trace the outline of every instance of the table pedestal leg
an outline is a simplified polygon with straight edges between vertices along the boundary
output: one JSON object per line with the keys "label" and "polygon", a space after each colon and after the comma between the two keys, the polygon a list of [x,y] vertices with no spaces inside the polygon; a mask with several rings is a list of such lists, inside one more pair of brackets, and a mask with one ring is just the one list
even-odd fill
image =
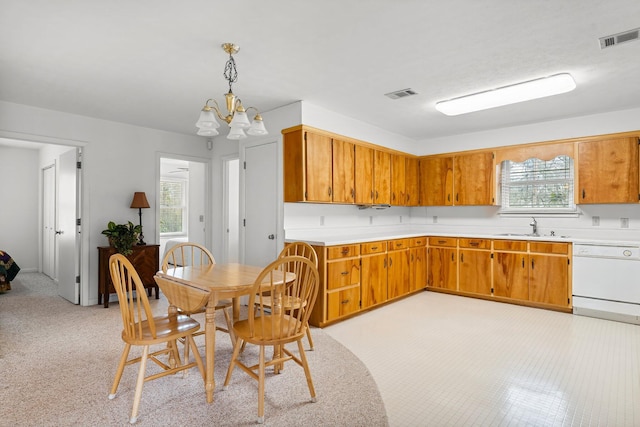
{"label": "table pedestal leg", "polygon": [[205,317],[205,343],[206,361],[205,384],[207,402],[209,403],[213,402],[213,394],[215,386],[214,373],[215,340],[216,331],[215,318],[215,309],[217,302],[217,296],[212,292],[206,308]]}

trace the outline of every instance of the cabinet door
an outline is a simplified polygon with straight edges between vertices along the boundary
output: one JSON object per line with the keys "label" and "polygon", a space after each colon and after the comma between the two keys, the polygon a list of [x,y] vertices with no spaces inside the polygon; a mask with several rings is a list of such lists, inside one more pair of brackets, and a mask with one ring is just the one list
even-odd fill
{"label": "cabinet door", "polygon": [[401,206],[405,204],[405,173],[406,169],[405,160],[405,156],[394,154],[391,157],[391,204],[394,205]]}
{"label": "cabinet door", "polygon": [[404,295],[409,292],[409,250],[400,250],[398,251],[392,251],[387,253],[387,278],[388,298],[390,299]]}
{"label": "cabinet door", "polygon": [[459,252],[459,291],[485,295],[491,295],[491,252],[488,250],[477,250],[461,249]]}
{"label": "cabinet door", "polygon": [[383,254],[362,257],[361,276],[361,298],[362,308],[367,308],[387,301],[387,256],[384,252]]}
{"label": "cabinet door", "polygon": [[355,175],[355,151],[354,144],[340,140],[334,139],[332,152],[333,166],[332,183],[333,203],[354,203],[355,195],[355,187],[354,183]]}
{"label": "cabinet door", "polygon": [[359,310],[360,300],[360,287],[353,287],[328,293],[327,298],[328,302],[327,309],[327,321],[331,321],[336,319],[356,312]]}
{"label": "cabinet door", "polygon": [[420,175],[420,197],[421,205],[426,206],[444,206],[453,204],[453,157],[425,157],[420,159],[419,163]]}
{"label": "cabinet door", "polygon": [[530,254],[529,284],[530,300],[536,302],[551,304],[559,306],[569,306],[568,283],[568,261],[567,257],[536,254]]}
{"label": "cabinet door", "polygon": [[405,177],[405,206],[417,206],[420,204],[419,181],[419,162],[417,158],[406,158]]}
{"label": "cabinet door", "polygon": [[373,182],[374,178],[373,174],[374,168],[374,149],[358,145],[355,146],[355,204],[372,204],[374,201],[374,195]]}
{"label": "cabinet door", "polygon": [[575,203],[638,203],[639,186],[638,165],[639,160],[638,153],[638,138],[622,138],[578,143],[578,150],[578,197]]}
{"label": "cabinet door", "polygon": [[319,202],[332,202],[332,141],[331,137],[305,132],[305,145],[306,149],[305,162],[306,174],[305,172],[306,185],[305,200]]}
{"label": "cabinet door", "polygon": [[521,300],[529,300],[529,280],[528,253],[498,252],[494,252],[493,277],[493,286],[494,296],[504,297]]}
{"label": "cabinet door", "polygon": [[457,268],[456,249],[437,247],[432,247],[428,249],[428,286],[442,288],[457,291]]}
{"label": "cabinet door", "polygon": [[374,204],[390,204],[390,200],[391,196],[390,191],[390,153],[381,151],[375,150],[374,157]]}
{"label": "cabinet door", "polygon": [[493,158],[493,152],[481,152],[471,154],[454,156],[454,192],[455,194],[454,205],[489,205],[493,204]]}
{"label": "cabinet door", "polygon": [[409,281],[410,291],[413,291],[425,288],[427,283],[427,251],[426,247],[414,247],[409,250],[410,258],[409,260],[410,264],[410,273]]}

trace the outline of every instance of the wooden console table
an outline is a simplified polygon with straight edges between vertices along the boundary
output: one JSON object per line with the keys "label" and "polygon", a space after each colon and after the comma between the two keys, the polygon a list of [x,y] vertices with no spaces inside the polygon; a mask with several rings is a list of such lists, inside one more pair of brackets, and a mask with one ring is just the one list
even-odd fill
{"label": "wooden console table", "polygon": [[[137,245],[132,248],[134,252],[127,257],[137,271],[144,286],[148,291],[150,297],[153,289],[155,289],[156,299],[159,299],[159,289],[153,277],[159,269],[159,249],[160,245]],[[98,247],[99,255],[99,284],[98,305],[103,302],[106,309],[109,305],[109,301],[110,293],[115,293],[109,270],[109,257],[117,252],[114,247],[107,246],[105,247]]]}

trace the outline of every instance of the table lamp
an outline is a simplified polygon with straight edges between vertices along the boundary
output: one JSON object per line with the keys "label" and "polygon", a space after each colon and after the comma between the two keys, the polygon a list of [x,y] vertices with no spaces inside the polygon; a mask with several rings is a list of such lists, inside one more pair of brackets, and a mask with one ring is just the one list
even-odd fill
{"label": "table lamp", "polygon": [[130,208],[139,208],[139,215],[140,227],[141,231],[139,237],[138,245],[146,245],[143,234],[142,229],[142,208],[151,208],[147,200],[145,192],[135,192]]}

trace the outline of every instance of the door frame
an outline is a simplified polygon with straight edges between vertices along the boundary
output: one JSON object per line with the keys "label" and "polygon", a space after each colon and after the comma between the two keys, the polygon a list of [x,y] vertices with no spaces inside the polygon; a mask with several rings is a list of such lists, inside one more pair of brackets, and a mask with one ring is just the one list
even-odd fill
{"label": "door frame", "polygon": [[[85,306],[90,305],[89,254],[89,233],[84,233],[84,227],[78,227],[80,234],[79,245],[76,249],[79,260],[80,290],[80,305]],[[59,146],[65,146],[72,148],[80,149],[84,155],[84,147],[88,145],[89,141],[62,138],[18,132],[4,130],[0,129],[0,138],[4,138],[43,144],[49,144]],[[76,207],[76,211],[83,224],[90,224],[89,207],[85,205],[87,200],[82,194],[86,190],[80,183],[77,189]],[[38,236],[38,259],[42,260],[42,219],[39,214],[39,221],[38,226],[40,230]],[[84,168],[77,170],[79,183],[84,182]],[[42,177],[40,177],[40,182],[38,198],[39,198],[39,205],[42,201]],[[59,273],[56,265],[56,275]],[[41,173],[42,169],[41,164],[39,167]],[[39,212],[42,210],[40,205]]]}
{"label": "door frame", "polygon": [[[204,187],[205,199],[204,203],[205,213],[205,220],[204,224],[205,228],[205,246],[211,249],[212,239],[212,214],[211,191],[212,165],[212,158],[194,156],[165,152],[156,152],[155,191],[155,207],[155,226],[156,230],[155,241],[160,243],[160,190],[161,168],[161,159],[164,158],[182,160],[192,162],[203,163],[205,167],[205,180]],[[162,259],[163,254],[159,255]]]}

